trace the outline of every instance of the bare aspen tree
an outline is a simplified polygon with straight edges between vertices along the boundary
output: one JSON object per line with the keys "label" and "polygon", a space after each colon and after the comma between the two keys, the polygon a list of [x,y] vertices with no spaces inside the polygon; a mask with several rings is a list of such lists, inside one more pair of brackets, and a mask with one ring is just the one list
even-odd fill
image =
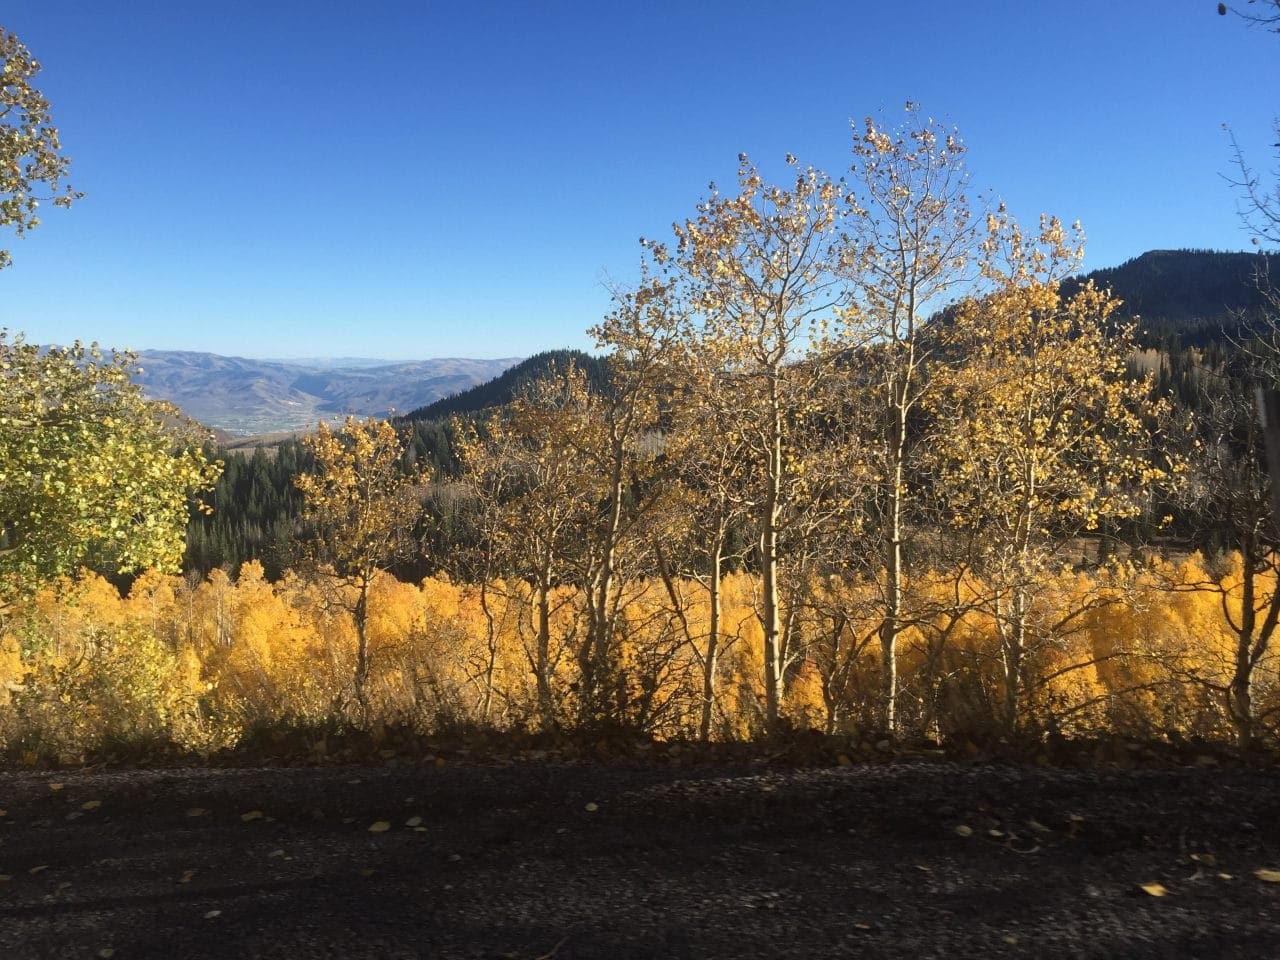
{"label": "bare aspen tree", "polygon": [[908,463],[912,455],[911,424],[928,389],[927,366],[936,347],[924,322],[969,278],[976,237],[968,196],[963,144],[954,131],[922,115],[916,105],[908,103],[904,122],[896,128],[869,117],[855,133],[847,222],[854,254],[846,259],[859,282],[858,308],[843,332],[848,344],[863,351],[863,362],[874,364],[873,402],[880,411],[879,430],[868,439],[878,475],[879,543],[875,555],[881,566],[883,614],[880,632],[882,675],[882,726],[890,738],[897,733],[897,646],[905,621],[906,550],[914,490]]}

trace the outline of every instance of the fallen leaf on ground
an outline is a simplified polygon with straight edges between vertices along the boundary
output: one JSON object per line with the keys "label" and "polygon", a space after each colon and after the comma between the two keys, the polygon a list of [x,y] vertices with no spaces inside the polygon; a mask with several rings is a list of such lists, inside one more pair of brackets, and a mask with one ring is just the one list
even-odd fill
{"label": "fallen leaf on ground", "polygon": [[197,807],[192,807],[185,810],[185,815],[190,818],[200,817],[205,815],[209,812],[207,808]]}
{"label": "fallen leaf on ground", "polygon": [[973,829],[967,825],[962,824],[955,827],[954,831],[958,836],[966,838],[973,836]]}
{"label": "fallen leaf on ground", "polygon": [[113,957],[115,952],[113,948],[102,948],[97,952],[97,956],[103,960]]}
{"label": "fallen leaf on ground", "polygon": [[1255,877],[1265,882],[1272,883],[1280,883],[1280,870],[1268,868],[1260,868],[1254,871]]}
{"label": "fallen leaf on ground", "polygon": [[81,805],[81,810],[86,811],[92,811],[98,809],[101,805],[101,801],[97,800],[89,800]]}
{"label": "fallen leaf on ground", "polygon": [[268,858],[283,858],[285,855],[285,851],[282,849],[275,849],[268,854]]}
{"label": "fallen leaf on ground", "polygon": [[48,786],[50,790],[55,792],[60,791],[64,788],[64,784],[60,782],[50,782]]}
{"label": "fallen leaf on ground", "polygon": [[591,802],[587,802],[584,809],[588,812],[596,812],[599,808],[597,803]]}
{"label": "fallen leaf on ground", "polygon": [[392,825],[387,821],[376,821],[368,827],[368,832],[375,833],[381,833],[389,831]]}
{"label": "fallen leaf on ground", "polygon": [[1211,853],[1191,853],[1190,859],[1195,862],[1211,867],[1216,865],[1216,856]]}
{"label": "fallen leaf on ground", "polygon": [[6,883],[12,880],[12,876],[7,874],[0,874],[0,883]]}
{"label": "fallen leaf on ground", "polygon": [[418,828],[422,823],[422,817],[418,816],[413,816],[406,820],[406,826]]}
{"label": "fallen leaf on ground", "polygon": [[1150,883],[1142,884],[1141,888],[1144,892],[1153,897],[1163,897],[1167,895],[1168,891],[1161,883]]}
{"label": "fallen leaf on ground", "polygon": [[31,868],[28,871],[29,874],[34,875],[44,871],[48,869],[48,865],[39,865]]}
{"label": "fallen leaf on ground", "polygon": [[252,810],[241,815],[241,820],[244,822],[248,822],[262,819],[264,815],[262,811],[258,810]]}
{"label": "fallen leaf on ground", "polygon": [[207,911],[204,915],[204,919],[212,919],[217,917],[221,915],[222,911],[217,909]]}
{"label": "fallen leaf on ground", "polygon": [[178,881],[181,884],[188,884],[195,875],[197,871],[193,869],[189,869],[184,871]]}

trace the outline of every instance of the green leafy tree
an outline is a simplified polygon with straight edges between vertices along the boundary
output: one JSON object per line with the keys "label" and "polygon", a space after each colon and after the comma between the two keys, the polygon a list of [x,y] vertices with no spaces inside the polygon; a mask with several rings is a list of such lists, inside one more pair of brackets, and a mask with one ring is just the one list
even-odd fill
{"label": "green leafy tree", "polygon": [[[15,35],[0,26],[0,227],[12,228],[19,238],[39,224],[38,208],[41,201],[47,199],[57,206],[68,206],[81,196],[65,182],[70,159],[62,154],[58,130],[51,124],[49,103],[31,83],[42,67]],[[11,262],[9,251],[0,249],[0,269]],[[47,196],[40,195],[42,187],[49,191]]]}
{"label": "green leafy tree", "polygon": [[152,567],[176,571],[182,557],[190,496],[211,487],[220,467],[202,454],[194,426],[169,405],[148,401],[131,377],[137,368],[132,353],[114,353],[106,359],[95,346],[42,349],[0,329],[0,611],[49,582],[87,563],[126,572]]}

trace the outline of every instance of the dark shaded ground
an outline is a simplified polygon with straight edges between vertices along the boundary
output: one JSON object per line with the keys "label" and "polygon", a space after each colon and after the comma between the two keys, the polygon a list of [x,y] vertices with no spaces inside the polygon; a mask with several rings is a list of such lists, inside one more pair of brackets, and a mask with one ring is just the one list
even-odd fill
{"label": "dark shaded ground", "polygon": [[[1059,769],[914,760],[806,769],[775,769],[759,762],[728,765],[544,760],[276,769],[0,773],[0,958],[490,957],[535,958],[739,957],[1280,957],[1280,885],[1257,878],[1255,869],[1280,867],[1280,773],[1231,765],[1131,770]],[[1168,895],[1152,898],[1139,885],[1160,882]]]}

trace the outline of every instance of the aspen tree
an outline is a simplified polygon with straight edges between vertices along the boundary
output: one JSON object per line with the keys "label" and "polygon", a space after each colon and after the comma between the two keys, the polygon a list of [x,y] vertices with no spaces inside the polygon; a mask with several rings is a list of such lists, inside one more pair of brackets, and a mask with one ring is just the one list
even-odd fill
{"label": "aspen tree", "polygon": [[1195,445],[1191,452],[1185,500],[1217,537],[1225,537],[1227,548],[1238,552],[1236,570],[1211,575],[1201,569],[1196,577],[1179,576],[1168,585],[1171,590],[1204,592],[1216,597],[1229,639],[1224,652],[1203,649],[1186,658],[1178,672],[1184,681],[1208,691],[1222,707],[1239,747],[1251,748],[1257,735],[1258,716],[1254,700],[1256,677],[1268,655],[1280,621],[1280,534],[1274,513],[1275,481],[1268,471],[1262,424],[1245,381],[1257,378],[1258,356],[1235,356],[1235,370],[1202,366],[1194,369],[1195,403],[1191,421]]}
{"label": "aspen tree", "polygon": [[1138,517],[1148,505],[1156,486],[1173,478],[1178,465],[1155,454],[1154,439],[1168,412],[1166,403],[1153,399],[1149,378],[1131,379],[1126,368],[1133,349],[1130,329],[1112,318],[1119,301],[1089,285],[1064,298],[1059,283],[1076,268],[1082,255],[1083,233],[1066,230],[1056,218],[1042,217],[1038,233],[1028,237],[1003,209],[989,215],[981,268],[992,292],[964,301],[949,320],[943,334],[959,361],[934,373],[939,392],[933,415],[949,424],[947,444],[930,451],[955,527],[974,536],[974,569],[989,587],[984,603],[997,628],[1003,690],[1003,725],[1012,732],[1035,679],[1030,655],[1073,620],[1086,605],[1083,600],[1045,620],[1035,612],[1036,589],[1066,565],[1065,549],[1074,538],[1108,520]]}
{"label": "aspen tree", "polygon": [[565,638],[553,637],[553,619],[568,599],[559,589],[572,580],[582,547],[588,510],[605,497],[601,478],[583,470],[575,448],[575,428],[593,401],[583,372],[573,365],[530,384],[505,410],[494,413],[481,429],[464,429],[458,448],[465,481],[471,486],[482,514],[481,526],[496,552],[492,562],[527,583],[533,592],[532,649],[525,652],[536,684],[536,713],[544,730],[558,725],[559,698],[553,681],[566,651]]}
{"label": "aspen tree", "polygon": [[587,631],[578,653],[580,721],[589,725],[609,719],[623,721],[624,703],[607,704],[611,682],[622,696],[625,688],[617,674],[619,639],[616,627],[626,570],[636,573],[641,552],[651,553],[652,544],[637,536],[663,486],[657,472],[661,441],[659,426],[661,403],[673,385],[671,368],[679,333],[669,280],[645,272],[636,290],[615,293],[615,309],[589,331],[599,346],[612,348],[608,361],[610,381],[607,389],[583,406],[571,438],[580,469],[602,480],[603,488],[584,545],[581,582],[586,593]]}
{"label": "aspen tree", "polygon": [[415,531],[423,510],[417,474],[403,472],[404,445],[395,428],[385,421],[347,419],[342,432],[334,433],[323,423],[303,441],[315,457],[314,471],[299,475],[295,481],[304,498],[304,519],[313,532],[308,544],[311,576],[330,587],[330,598],[351,613],[358,643],[353,677],[356,702],[365,720],[368,712],[367,686],[370,670],[368,635],[370,589],[382,569],[414,552],[419,544]]}
{"label": "aspen tree", "polygon": [[[40,223],[39,204],[47,198],[56,206],[67,207],[82,196],[65,183],[71,160],[63,153],[58,130],[52,123],[49,103],[32,83],[42,66],[14,34],[0,27],[0,227],[9,227],[20,238]],[[0,249],[0,269],[9,265],[12,259],[8,250]],[[38,194],[42,187],[51,191],[48,197]]]}
{"label": "aspen tree", "polygon": [[880,427],[867,441],[878,478],[879,541],[874,555],[881,568],[883,614],[880,634],[882,677],[881,721],[887,736],[897,734],[897,645],[905,623],[906,550],[916,490],[909,467],[914,451],[911,425],[929,388],[926,370],[936,346],[924,324],[969,277],[976,236],[967,194],[966,149],[956,132],[921,114],[917,105],[907,103],[905,120],[897,128],[869,117],[855,134],[847,222],[854,253],[845,259],[859,285],[857,309],[842,331],[847,348],[862,350],[860,363],[872,365],[871,401],[880,413]]}
{"label": "aspen tree", "polygon": [[760,619],[764,638],[764,721],[767,732],[777,732],[785,655],[780,581],[780,539],[794,492],[794,414],[805,409],[821,372],[817,363],[801,363],[824,323],[839,316],[852,299],[848,277],[840,270],[847,252],[839,228],[844,206],[844,185],[788,156],[792,180],[788,186],[767,185],[755,166],[742,154],[734,197],[715,191],[696,208],[695,216],[673,226],[676,239],[674,251],[659,243],[648,244],[655,263],[676,273],[677,291],[690,318],[689,337],[693,349],[715,356],[722,365],[716,384],[744,414],[736,425],[749,451],[751,516],[758,535],[758,562],[761,579]]}
{"label": "aspen tree", "polygon": [[0,609],[89,562],[127,573],[153,567],[174,571],[180,563],[192,496],[211,487],[221,467],[204,456],[197,426],[166,404],[149,401],[132,379],[137,366],[132,353],[101,354],[96,345],[43,348],[0,330]]}

